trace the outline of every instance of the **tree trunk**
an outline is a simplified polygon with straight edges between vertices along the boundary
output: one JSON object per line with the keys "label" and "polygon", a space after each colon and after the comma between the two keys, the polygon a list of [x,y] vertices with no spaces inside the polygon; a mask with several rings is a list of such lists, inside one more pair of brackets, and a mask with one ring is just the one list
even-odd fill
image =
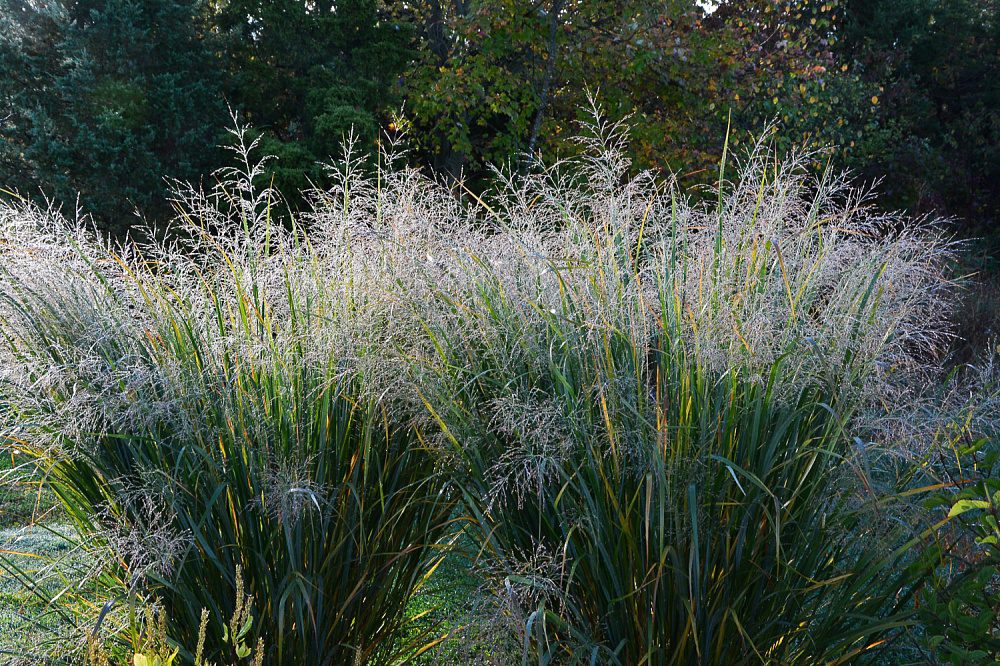
{"label": "tree trunk", "polygon": [[522,174],[523,176],[534,162],[536,145],[541,125],[547,105],[548,97],[554,73],[557,48],[556,40],[558,23],[564,0],[555,0],[552,7],[550,29],[547,66],[540,98],[539,108],[536,115],[529,141],[526,158],[522,165]]}

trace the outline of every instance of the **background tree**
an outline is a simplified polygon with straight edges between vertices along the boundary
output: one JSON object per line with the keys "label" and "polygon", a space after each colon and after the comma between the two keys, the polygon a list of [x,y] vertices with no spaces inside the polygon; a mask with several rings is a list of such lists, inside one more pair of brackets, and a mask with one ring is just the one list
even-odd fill
{"label": "background tree", "polygon": [[[0,182],[34,193],[40,187],[61,201],[80,200],[110,227],[125,227],[135,207],[154,217],[166,215],[161,175],[195,179],[215,162],[214,142],[227,121],[220,96],[264,135],[264,149],[278,156],[269,174],[295,205],[297,192],[325,178],[320,164],[338,156],[343,139],[352,129],[367,150],[401,103],[413,127],[409,137],[415,162],[481,190],[491,177],[488,165],[507,163],[524,172],[539,152],[548,160],[574,153],[576,124],[591,92],[610,118],[632,117],[631,156],[638,166],[673,171],[689,187],[713,180],[726,138],[737,148],[776,120],[772,140],[781,152],[796,146],[837,148],[836,165],[851,167],[866,181],[884,177],[882,197],[885,207],[954,214],[989,229],[1000,205],[1000,43],[996,0],[722,0],[712,12],[693,0],[320,0],[0,0]],[[828,156],[818,156],[814,167],[824,168]]]}
{"label": "background tree", "polygon": [[[435,170],[452,178],[473,171],[484,177],[487,164],[508,162],[527,149],[528,137],[543,86],[542,79],[551,68],[546,66],[550,50],[558,50],[563,43],[559,35],[563,20],[559,15],[564,1],[555,0],[526,4],[505,0],[474,3],[470,0],[426,0],[415,5],[397,5],[395,10],[420,27],[420,54],[407,76],[407,113],[413,123],[412,140],[419,159],[431,164]],[[556,40],[551,35],[552,20],[558,21]]]}
{"label": "background tree", "polygon": [[399,78],[411,58],[412,29],[380,11],[374,0],[326,0],[318,2],[294,0],[231,0],[213,5],[214,20],[219,29],[229,66],[228,97],[256,129],[265,132],[263,147],[280,158],[270,166],[277,187],[289,196],[322,180],[322,168],[317,163],[339,156],[343,139],[353,131],[363,147],[370,147],[385,123],[385,114],[397,104],[394,94]]}
{"label": "background tree", "polygon": [[[526,168],[536,150],[551,158],[575,150],[568,140],[576,131],[575,123],[592,92],[610,116],[642,115],[636,128],[642,152],[671,134],[655,124],[664,104],[696,108],[697,87],[687,80],[709,79],[715,67],[716,37],[698,31],[702,10],[692,1],[678,0],[662,3],[633,0],[610,2],[602,0],[542,0],[529,4],[498,0],[444,2],[428,0],[405,9],[420,26],[421,55],[407,77],[407,110],[414,124],[413,138],[418,156],[439,171],[455,178],[462,172],[473,180],[488,176],[485,165],[510,162],[517,168]],[[671,117],[669,123],[697,125],[703,115],[696,110],[683,118]],[[670,65],[676,60],[687,75],[674,77]],[[689,132],[685,137],[697,139],[702,132]],[[652,155],[645,162],[658,163]]]}
{"label": "background tree", "polygon": [[843,121],[833,121],[835,60],[832,48],[837,1],[809,6],[808,1],[781,5],[769,0],[724,3],[712,14],[692,0],[603,2],[548,0],[528,4],[494,0],[449,3],[428,0],[414,12],[423,25],[421,56],[408,77],[408,109],[415,123],[414,139],[420,156],[438,170],[455,177],[462,169],[475,180],[487,164],[507,161],[525,167],[524,153],[539,150],[549,158],[573,152],[574,125],[591,90],[611,117],[633,116],[633,157],[639,165],[672,170],[694,184],[712,178],[722,151],[732,111],[733,144],[759,133],[772,119],[784,120],[781,146],[837,140]]}
{"label": "background tree", "polygon": [[870,125],[856,137],[859,147],[849,162],[866,178],[884,177],[885,205],[905,207],[918,212],[938,211],[960,216],[975,233],[995,234],[1000,197],[1000,7],[994,0],[845,0],[846,18],[838,55],[873,93],[882,95],[882,102]]}
{"label": "background tree", "polygon": [[38,3],[5,0],[0,7],[0,120],[0,182],[34,197],[42,192],[60,202],[78,202],[106,230],[121,234],[135,219],[135,210],[155,221],[169,214],[163,176],[195,180],[214,162],[213,145],[226,120],[220,97],[218,72],[202,35],[197,4],[192,0],[96,0]]}

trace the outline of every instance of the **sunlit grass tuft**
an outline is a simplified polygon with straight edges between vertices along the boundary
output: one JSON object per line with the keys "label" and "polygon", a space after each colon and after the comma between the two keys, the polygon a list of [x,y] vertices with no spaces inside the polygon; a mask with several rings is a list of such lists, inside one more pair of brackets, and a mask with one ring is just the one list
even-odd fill
{"label": "sunlit grass tuft", "polygon": [[635,664],[852,663],[885,651],[914,620],[907,603],[916,583],[906,573],[905,531],[871,525],[872,502],[855,438],[875,405],[906,399],[910,379],[928,370],[945,336],[949,287],[944,270],[953,247],[929,224],[876,215],[839,178],[810,179],[800,161],[777,162],[763,145],[721,176],[716,206],[692,207],[673,185],[649,174],[629,175],[620,128],[596,122],[585,140],[588,156],[524,178],[511,174],[497,192],[466,209],[412,172],[381,173],[371,181],[352,171],[318,202],[313,219],[327,233],[319,251],[335,253],[346,246],[386,319],[375,335],[410,364],[410,386],[386,386],[404,401],[422,401],[431,417],[420,427],[435,436],[459,483],[483,570],[497,582],[491,614],[479,614],[475,626],[510,635],[543,663],[547,660]]}
{"label": "sunlit grass tuft", "polygon": [[185,190],[178,196],[179,228],[168,242],[142,247],[112,247],[95,242],[79,224],[27,205],[0,210],[3,263],[0,272],[0,311],[5,321],[2,376],[21,427],[7,445],[33,458],[73,521],[106,558],[96,572],[104,588],[161,600],[172,639],[185,650],[196,644],[203,607],[216,619],[208,625],[206,657],[235,664],[222,630],[234,611],[235,572],[241,566],[257,619],[248,646],[264,636],[269,664],[387,663],[414,647],[398,641],[407,603],[424,576],[432,547],[444,528],[452,503],[434,457],[402,416],[383,405],[340,329],[353,308],[342,281],[312,254],[305,236],[273,222],[274,193],[252,186],[260,171],[243,145],[243,168],[227,171],[211,194]]}

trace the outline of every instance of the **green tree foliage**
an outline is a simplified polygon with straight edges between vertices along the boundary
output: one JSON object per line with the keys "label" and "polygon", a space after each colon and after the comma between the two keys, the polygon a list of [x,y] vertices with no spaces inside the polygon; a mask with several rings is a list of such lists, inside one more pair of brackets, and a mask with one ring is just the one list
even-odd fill
{"label": "green tree foliage", "polygon": [[1000,58],[996,2],[989,0],[723,0],[712,13],[691,0],[606,2],[602,0],[544,0],[529,4],[500,0],[425,0],[393,6],[420,28],[420,56],[407,76],[407,109],[415,128],[413,139],[418,157],[441,173],[473,179],[488,177],[487,164],[509,161],[524,170],[528,152],[541,151],[548,159],[575,151],[569,140],[589,89],[612,116],[633,115],[632,157],[638,165],[671,169],[688,185],[711,179],[726,136],[737,146],[776,122],[773,140],[782,153],[796,146],[837,148],[834,156],[817,155],[814,168],[824,168],[831,158],[867,181],[886,178],[880,189],[885,207],[949,213],[986,222],[1000,204]]}
{"label": "green tree foliage", "polygon": [[324,173],[318,163],[340,154],[342,142],[352,131],[363,146],[371,146],[380,131],[385,113],[395,102],[392,94],[413,53],[409,49],[413,31],[380,12],[375,0],[325,0],[317,3],[294,0],[225,0],[213,5],[215,21],[222,37],[229,68],[228,94],[232,104],[245,113],[250,124],[266,133],[262,146],[279,159],[270,166],[275,185],[285,193],[295,193],[322,179]]}
{"label": "green tree foliage", "polygon": [[[438,170],[454,177],[463,171],[474,178],[489,164],[510,162],[523,169],[537,150],[549,157],[575,150],[569,140],[576,130],[575,124],[591,90],[610,114],[646,113],[638,143],[648,149],[655,141],[668,142],[673,138],[650,117],[664,106],[688,106],[691,114],[675,119],[687,126],[697,126],[704,116],[696,99],[699,91],[683,77],[675,77],[671,66],[681,62],[690,79],[708,79],[715,68],[717,41],[699,31],[701,10],[688,0],[653,3],[641,0],[623,2],[552,0],[529,4],[500,0],[473,2],[427,0],[412,10],[421,26],[421,56],[407,79],[407,107],[415,126],[414,139],[418,153]],[[698,143],[699,130],[684,135]]]}
{"label": "green tree foliage", "polygon": [[837,40],[835,28],[841,14],[838,0],[801,0],[777,3],[773,0],[724,3],[711,19],[731,46],[729,88],[735,93],[730,100],[735,131],[750,134],[759,133],[761,127],[770,122],[779,123],[775,139],[780,150],[787,151],[795,145],[814,148],[841,142],[844,120],[837,111],[844,100],[838,93],[846,83],[831,51]]}
{"label": "green tree foliage", "polygon": [[474,177],[488,164],[508,161],[526,167],[525,154],[540,150],[549,158],[575,151],[569,138],[590,90],[612,116],[632,115],[634,130],[633,157],[638,164],[694,175],[692,184],[710,177],[720,156],[731,119],[737,144],[776,118],[786,121],[781,145],[831,142],[844,123],[829,120],[838,99],[830,83],[834,74],[833,25],[837,18],[837,0],[809,7],[807,2],[777,4],[771,0],[724,3],[712,14],[691,0],[606,2],[553,0],[527,5],[506,0],[450,3],[428,0],[415,11],[423,25],[421,57],[408,78],[408,110],[414,117],[416,144],[422,156],[438,170],[455,176],[463,168]]}
{"label": "green tree foliage", "polygon": [[[508,162],[523,173],[541,153],[547,161],[578,151],[571,137],[591,93],[611,118],[632,117],[631,157],[636,165],[674,171],[686,187],[712,180],[726,137],[736,148],[775,122],[774,142],[780,153],[797,146],[836,147],[836,164],[852,168],[868,182],[882,177],[885,206],[951,213],[971,220],[990,221],[1000,203],[1000,54],[995,0],[722,0],[711,12],[694,0],[536,0],[321,0],[1,0],[3,28],[0,38],[0,180],[7,185],[72,201],[80,190],[84,207],[122,226],[135,206],[152,213],[163,198],[161,175],[194,178],[212,162],[213,133],[224,123],[219,93],[264,135],[263,148],[278,156],[268,175],[279,189],[291,195],[325,179],[321,163],[338,154],[350,131],[368,148],[387,123],[386,112],[405,102],[414,159],[449,177],[475,182],[492,178],[488,165]],[[829,158],[818,154],[812,166],[822,168]]]}
{"label": "green tree foliage", "polygon": [[163,176],[196,180],[211,164],[216,134],[224,125],[225,117],[219,94],[218,73],[198,27],[197,4],[191,0],[97,0],[31,3],[20,0],[5,0],[0,7],[0,120],[0,183],[33,196],[42,192],[60,202],[78,201],[84,210],[94,214],[102,228],[120,234],[134,219],[135,209],[155,220],[168,214]]}
{"label": "green tree foliage", "polygon": [[477,2],[466,0],[429,0],[404,8],[414,22],[422,24],[420,57],[407,78],[407,108],[415,127],[412,137],[419,154],[439,172],[456,177],[468,169],[483,170],[487,164],[511,161],[528,148],[530,134],[546,80],[550,91],[556,52],[563,47],[573,18],[586,19],[573,13],[563,0],[554,0],[527,5],[509,0]]}
{"label": "green tree foliage", "polygon": [[984,225],[995,224],[1000,200],[1000,9],[994,0],[846,0],[846,19],[840,55],[855,70],[860,81],[883,98],[877,113],[858,136],[859,147],[850,162],[867,177],[886,177],[884,189],[890,204],[922,211],[941,210]]}

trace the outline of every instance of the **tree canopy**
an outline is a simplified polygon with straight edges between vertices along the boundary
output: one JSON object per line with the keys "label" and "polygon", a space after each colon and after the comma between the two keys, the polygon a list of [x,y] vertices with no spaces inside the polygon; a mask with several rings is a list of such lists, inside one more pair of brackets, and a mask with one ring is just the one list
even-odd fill
{"label": "tree canopy", "polygon": [[399,103],[398,80],[415,54],[409,49],[413,31],[409,25],[394,21],[374,0],[307,1],[289,0],[230,0],[210,4],[228,69],[227,94],[231,102],[256,129],[265,132],[264,148],[279,158],[272,166],[276,186],[290,194],[322,181],[323,171],[319,164],[339,154],[344,139],[352,133],[363,147],[370,149],[384,125],[384,112]]}
{"label": "tree canopy", "polygon": [[591,94],[612,119],[631,118],[635,164],[673,172],[690,186],[711,179],[725,143],[739,147],[771,125],[776,147],[832,148],[816,156],[816,169],[833,160],[867,179],[886,176],[882,191],[886,206],[953,213],[988,227],[1000,203],[1000,92],[997,3],[987,0],[724,0],[711,11],[692,0],[270,0],[2,0],[0,48],[0,183],[34,193],[40,187],[59,200],[71,201],[79,190],[82,204],[111,226],[127,224],[134,206],[155,216],[163,196],[162,175],[190,179],[206,174],[219,159],[214,149],[227,122],[226,104],[262,134],[262,146],[277,157],[269,177],[287,196],[324,181],[324,163],[336,158],[350,133],[369,151],[400,108],[408,121],[411,159],[449,180],[461,178],[474,190],[485,186],[496,163],[523,171],[577,150],[570,138]]}
{"label": "tree canopy", "polygon": [[3,121],[0,145],[0,171],[4,188],[18,188],[31,197],[40,192],[73,206],[79,193],[80,207],[96,216],[106,229],[120,232],[135,221],[134,211],[160,218],[169,212],[163,176],[195,180],[217,160],[213,149],[227,122],[220,96],[220,72],[201,28],[198,0],[81,0],[65,3],[6,0],[0,19],[0,117]]}

